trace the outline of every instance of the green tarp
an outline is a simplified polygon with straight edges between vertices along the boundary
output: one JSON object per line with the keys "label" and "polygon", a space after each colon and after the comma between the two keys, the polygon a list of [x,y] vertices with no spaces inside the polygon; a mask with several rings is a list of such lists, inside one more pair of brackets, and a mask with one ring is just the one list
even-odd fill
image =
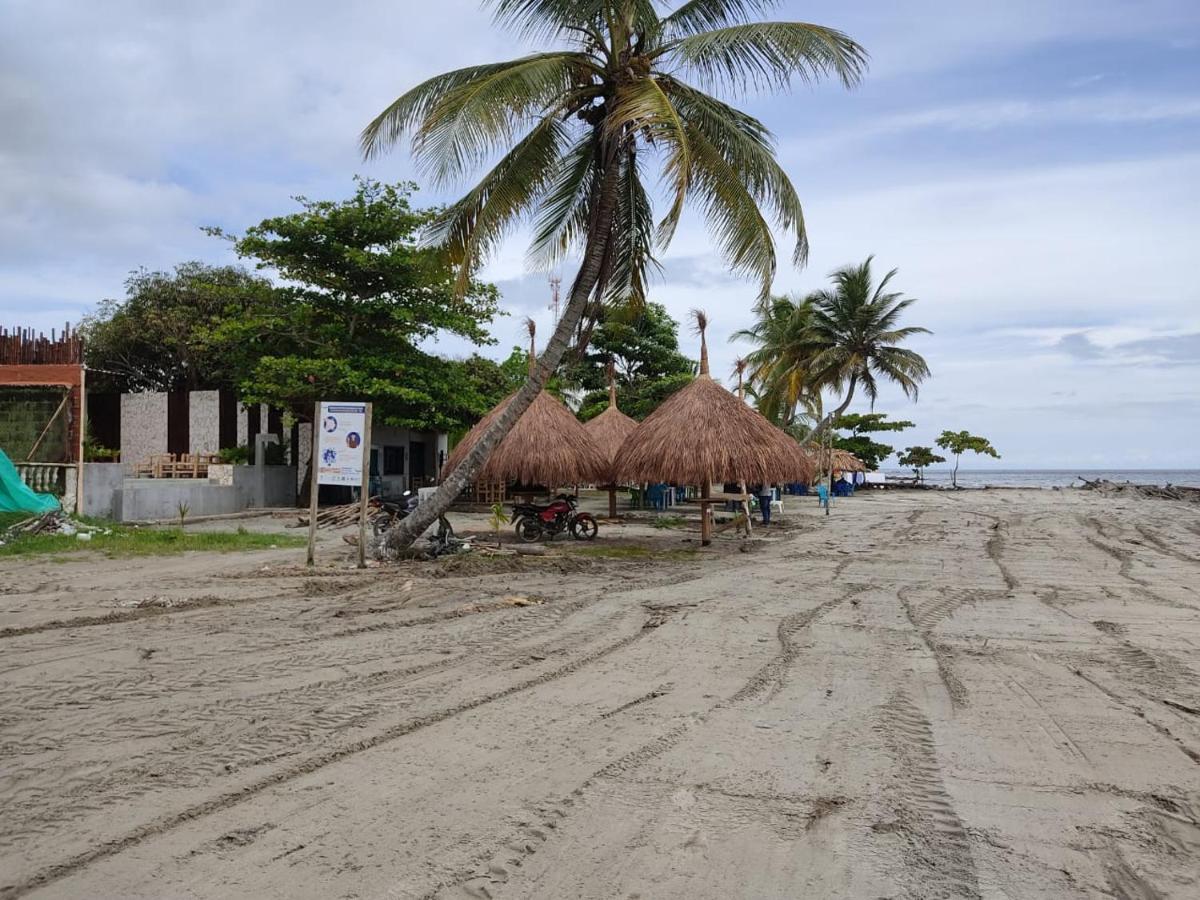
{"label": "green tarp", "polygon": [[15,467],[4,451],[0,449],[0,512],[25,512],[33,514],[40,514],[58,509],[61,504],[53,495],[36,493],[25,485]]}

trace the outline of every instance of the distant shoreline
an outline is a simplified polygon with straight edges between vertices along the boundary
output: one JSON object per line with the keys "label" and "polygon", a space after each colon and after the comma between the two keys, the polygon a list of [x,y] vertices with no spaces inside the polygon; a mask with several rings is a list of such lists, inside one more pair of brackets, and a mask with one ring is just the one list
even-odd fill
{"label": "distant shoreline", "polygon": [[[1200,487],[1200,469],[1062,469],[960,470],[958,474],[958,487],[968,489],[995,488],[1058,488],[1077,487],[1082,484],[1081,477],[1085,479],[1158,486]],[[925,486],[932,488],[950,486],[951,477],[950,470],[937,469],[925,471]],[[879,470],[890,478],[910,478],[912,471],[891,467]]]}

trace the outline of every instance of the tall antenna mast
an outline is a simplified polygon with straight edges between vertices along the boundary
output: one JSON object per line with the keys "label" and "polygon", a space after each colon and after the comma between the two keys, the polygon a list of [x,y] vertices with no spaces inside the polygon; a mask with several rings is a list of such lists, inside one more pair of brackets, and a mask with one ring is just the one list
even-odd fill
{"label": "tall antenna mast", "polygon": [[560,314],[560,294],[561,276],[553,275],[548,279],[551,290],[552,299],[548,308],[553,310],[555,324],[557,324]]}

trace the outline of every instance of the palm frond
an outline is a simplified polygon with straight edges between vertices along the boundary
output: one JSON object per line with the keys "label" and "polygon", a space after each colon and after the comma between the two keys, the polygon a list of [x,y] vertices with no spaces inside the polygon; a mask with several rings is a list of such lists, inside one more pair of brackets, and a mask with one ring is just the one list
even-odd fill
{"label": "palm frond", "polygon": [[597,138],[594,132],[589,130],[559,159],[548,178],[545,194],[539,201],[532,241],[526,257],[530,268],[549,268],[556,264],[574,248],[581,245],[586,232],[590,201],[598,180]]}
{"label": "palm frond", "polygon": [[701,205],[710,234],[732,271],[759,280],[761,297],[767,297],[776,269],[774,243],[770,228],[753,197],[740,180],[738,170],[728,162],[705,136],[689,125],[686,133],[691,150],[692,171],[690,180]]}
{"label": "palm frond", "polygon": [[414,156],[423,170],[439,183],[457,179],[467,170],[479,165],[499,147],[511,143],[521,125],[534,115],[545,117],[554,109],[569,106],[577,94],[576,90],[594,66],[582,53],[561,52],[537,54],[515,61],[513,65],[468,81],[448,92],[422,117],[413,137]]}
{"label": "palm frond", "polygon": [[605,0],[491,0],[484,5],[492,6],[494,21],[515,33],[535,41],[561,38],[577,31],[598,28],[603,25],[605,12],[610,3]]}
{"label": "palm frond", "polygon": [[613,263],[606,283],[597,295],[610,304],[621,304],[634,311],[641,310],[646,298],[646,275],[649,268],[659,268],[654,256],[654,231],[653,208],[643,182],[636,153],[631,147],[622,158],[618,195],[618,204],[611,237]]}
{"label": "palm frond", "polygon": [[624,141],[635,135],[641,135],[654,146],[660,146],[665,155],[664,178],[671,186],[673,196],[671,206],[659,225],[657,239],[660,246],[665,246],[670,241],[686,201],[692,166],[686,128],[677,110],[656,79],[640,79],[630,82],[618,84],[612,106],[605,119],[606,138]]}
{"label": "palm frond", "polygon": [[808,246],[802,205],[790,179],[776,159],[773,137],[760,121],[674,78],[663,78],[663,87],[686,122],[695,127],[739,174],[740,179],[756,202],[769,210],[780,230],[796,235],[792,257],[795,265],[803,265],[807,258]]}
{"label": "palm frond", "polygon": [[685,72],[693,72],[707,85],[766,90],[786,89],[794,77],[809,83],[827,75],[835,75],[847,88],[856,86],[861,80],[867,66],[867,52],[859,45],[839,30],[808,23],[782,22],[755,22],[729,26],[689,35],[664,46]]}
{"label": "palm frond", "polygon": [[663,33],[668,39],[695,34],[712,29],[751,22],[756,14],[769,12],[780,6],[780,0],[689,0],[662,20]]}
{"label": "palm frond", "polygon": [[447,94],[468,83],[518,65],[522,60],[514,60],[504,62],[467,67],[442,74],[429,79],[400,96],[371,121],[360,135],[360,146],[364,157],[371,158],[393,147],[408,132],[412,131],[417,125]]}
{"label": "palm frond", "polygon": [[486,254],[495,248],[507,233],[529,210],[540,195],[569,136],[567,126],[556,119],[546,117],[534,127],[467,195],[438,215],[428,229],[427,240],[445,247],[452,262],[459,266],[457,289],[463,291],[474,268]]}

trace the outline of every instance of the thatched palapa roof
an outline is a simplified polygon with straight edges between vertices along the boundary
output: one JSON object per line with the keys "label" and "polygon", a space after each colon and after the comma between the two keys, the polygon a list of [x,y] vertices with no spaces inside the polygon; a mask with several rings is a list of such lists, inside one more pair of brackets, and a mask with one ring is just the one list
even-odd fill
{"label": "thatched palapa roof", "polygon": [[703,313],[696,312],[696,319],[701,338],[701,360],[699,377],[675,393],[642,422],[622,446],[617,473],[632,481],[704,485],[711,482],[782,483],[808,479],[811,470],[807,459],[800,451],[798,443],[710,377],[704,332],[707,322]]}
{"label": "thatched palapa roof", "polygon": [[862,471],[866,471],[866,465],[853,454],[848,451],[835,448],[832,452],[832,468],[836,471],[847,471],[851,472]]}
{"label": "thatched palapa roof", "polygon": [[[578,420],[562,402],[543,390],[489,456],[475,477],[478,482],[513,482],[551,487],[587,482],[602,481],[608,476],[608,459]],[[503,411],[514,395],[509,395],[473,427],[455,447],[446,461],[443,472],[448,475],[462,462],[489,426]],[[530,345],[530,372],[534,367],[533,322],[529,321]]]}
{"label": "thatched palapa roof", "polygon": [[609,367],[609,406],[599,415],[585,423],[584,427],[604,455],[608,465],[606,477],[600,481],[614,485],[619,479],[617,473],[616,463],[624,442],[638,426],[637,422],[620,411],[617,406],[616,391],[612,364],[610,360]]}

